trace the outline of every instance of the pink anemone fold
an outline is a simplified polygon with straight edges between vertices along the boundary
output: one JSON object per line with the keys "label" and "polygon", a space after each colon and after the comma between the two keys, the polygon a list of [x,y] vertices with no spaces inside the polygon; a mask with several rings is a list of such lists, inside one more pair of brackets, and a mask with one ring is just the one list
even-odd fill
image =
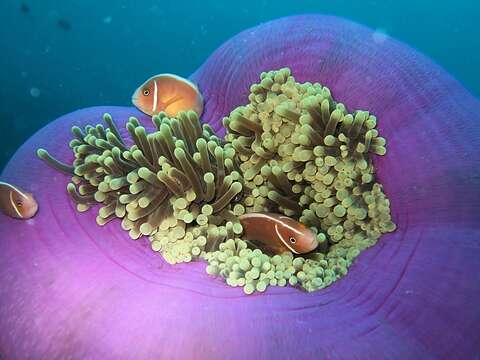
{"label": "pink anemone fold", "polygon": [[205,97],[205,111],[202,118],[222,134],[221,121],[232,109],[248,102],[249,85],[258,81],[259,72],[289,67],[298,82],[319,82],[331,89],[334,98],[351,109],[366,109],[377,116],[379,133],[387,139],[387,156],[374,158],[378,178],[391,202],[392,216],[399,229],[380,238],[379,243],[357,257],[347,276],[324,290],[308,294],[292,287],[270,287],[266,293],[246,296],[240,288],[227,287],[222,280],[207,276],[203,262],[170,266],[151,250],[147,239],[132,241],[115,220],[102,228],[95,223],[96,210],[78,214],[65,189],[70,177],[49,168],[35,156],[36,149],[42,147],[64,162],[72,162],[70,127],[101,123],[103,113],[108,112],[122,129],[129,116],[137,116],[146,127],[151,120],[131,107],[95,107],[76,111],[55,120],[29,139],[15,154],[0,177],[34,194],[41,207],[37,216],[27,222],[0,216],[0,354],[9,359],[109,358],[206,359],[236,359],[469,358],[480,352],[480,309],[480,217],[480,103],[464,87],[431,60],[390,37],[380,41],[371,29],[336,17],[313,15],[284,18],[246,30],[225,43],[190,77]]}

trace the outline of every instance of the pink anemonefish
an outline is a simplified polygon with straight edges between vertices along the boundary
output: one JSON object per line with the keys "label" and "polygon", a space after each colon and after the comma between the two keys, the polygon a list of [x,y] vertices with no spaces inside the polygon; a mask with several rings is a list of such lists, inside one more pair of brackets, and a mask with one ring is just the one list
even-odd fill
{"label": "pink anemonefish", "polygon": [[32,194],[24,192],[10,184],[0,181],[0,209],[4,214],[13,218],[22,219],[29,219],[36,215],[38,209],[38,205]]}
{"label": "pink anemonefish", "polygon": [[203,111],[203,98],[196,85],[188,80],[173,74],[160,74],[152,77],[140,86],[134,93],[132,97],[132,103],[141,111],[151,116],[158,113],[163,112],[172,117],[176,116],[178,112],[182,111],[193,110],[200,116]]}
{"label": "pink anemonefish", "polygon": [[270,213],[247,213],[239,217],[240,222],[244,230],[244,234],[248,240],[256,241],[265,245],[268,249],[277,254],[288,251],[297,254],[303,254],[314,250],[319,244],[315,233],[309,228],[297,221],[289,217],[280,214]]}

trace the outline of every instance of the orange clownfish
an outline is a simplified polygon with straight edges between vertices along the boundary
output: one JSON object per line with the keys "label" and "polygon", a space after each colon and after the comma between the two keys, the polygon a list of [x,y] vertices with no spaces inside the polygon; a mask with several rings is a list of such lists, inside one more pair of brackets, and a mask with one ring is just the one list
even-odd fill
{"label": "orange clownfish", "polygon": [[151,116],[158,113],[163,112],[172,117],[176,116],[178,112],[182,111],[193,110],[200,116],[203,111],[203,98],[199,91],[197,86],[188,80],[172,74],[160,74],[152,77],[140,86],[134,93],[132,97],[132,102],[140,111]]}
{"label": "orange clownfish", "polygon": [[0,181],[0,209],[5,215],[19,219],[30,219],[38,212],[38,205],[32,194],[24,192],[10,184]]}
{"label": "orange clownfish", "polygon": [[314,250],[319,244],[315,233],[309,228],[297,221],[289,217],[280,214],[270,213],[248,213],[238,217],[243,228],[245,237],[249,240],[261,243],[269,250],[277,254],[288,251],[297,254],[303,254]]}

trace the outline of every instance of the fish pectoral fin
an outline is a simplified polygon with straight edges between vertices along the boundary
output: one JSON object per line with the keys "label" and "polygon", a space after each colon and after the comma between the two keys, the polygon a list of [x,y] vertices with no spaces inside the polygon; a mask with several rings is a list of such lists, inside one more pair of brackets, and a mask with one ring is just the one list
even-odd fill
{"label": "fish pectoral fin", "polygon": [[162,105],[164,109],[176,102],[177,102],[183,99],[183,96],[178,94],[166,101],[167,102],[162,103]]}
{"label": "fish pectoral fin", "polygon": [[257,249],[257,248],[262,249],[263,246],[262,245],[259,241],[255,240],[246,239],[248,240],[244,240],[250,248]]}

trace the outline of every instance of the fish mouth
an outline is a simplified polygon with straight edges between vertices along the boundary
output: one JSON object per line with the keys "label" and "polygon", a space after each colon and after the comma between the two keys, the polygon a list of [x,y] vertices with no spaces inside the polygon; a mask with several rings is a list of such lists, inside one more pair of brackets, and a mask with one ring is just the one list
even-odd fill
{"label": "fish mouth", "polygon": [[131,100],[133,104],[139,103],[138,102],[140,95],[139,88],[138,88],[132,93]]}

